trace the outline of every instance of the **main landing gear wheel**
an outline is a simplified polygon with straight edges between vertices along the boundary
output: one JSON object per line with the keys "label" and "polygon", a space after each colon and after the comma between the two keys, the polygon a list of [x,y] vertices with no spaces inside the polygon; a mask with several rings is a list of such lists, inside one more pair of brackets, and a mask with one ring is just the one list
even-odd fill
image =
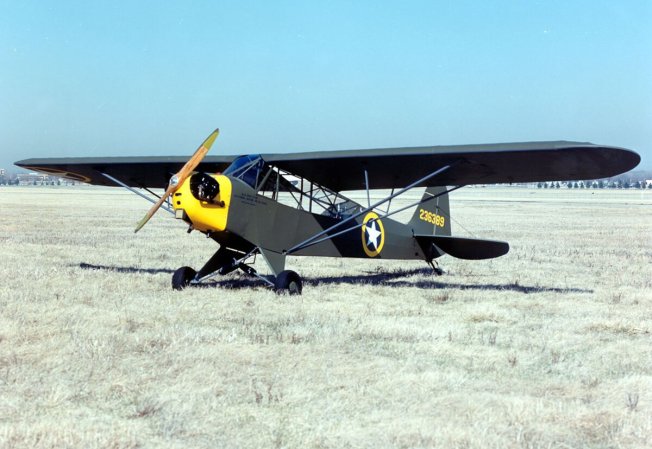
{"label": "main landing gear wheel", "polygon": [[181,290],[187,287],[194,278],[196,274],[196,271],[190,267],[185,266],[178,269],[173,273],[172,280],[172,285],[173,289],[177,290]]}
{"label": "main landing gear wheel", "polygon": [[289,270],[285,270],[280,273],[276,278],[275,283],[275,291],[280,294],[286,292],[292,295],[300,295],[302,291],[302,283],[301,278],[296,272]]}

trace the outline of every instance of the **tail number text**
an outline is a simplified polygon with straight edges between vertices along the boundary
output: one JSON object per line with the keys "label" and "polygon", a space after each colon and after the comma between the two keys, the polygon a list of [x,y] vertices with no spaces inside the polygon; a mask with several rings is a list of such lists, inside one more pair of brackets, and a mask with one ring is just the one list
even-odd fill
{"label": "tail number text", "polygon": [[423,209],[420,209],[419,214],[419,219],[443,228],[445,225],[445,217]]}

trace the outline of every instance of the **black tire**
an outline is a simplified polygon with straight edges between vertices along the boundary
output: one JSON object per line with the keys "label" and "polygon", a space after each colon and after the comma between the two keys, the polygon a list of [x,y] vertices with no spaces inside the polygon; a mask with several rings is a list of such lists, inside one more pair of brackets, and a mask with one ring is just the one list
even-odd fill
{"label": "black tire", "polygon": [[280,273],[276,278],[275,283],[275,291],[280,294],[281,293],[287,293],[291,295],[300,295],[302,292],[302,284],[301,277],[295,272],[291,270],[285,270]]}
{"label": "black tire", "polygon": [[172,280],[172,288],[175,290],[181,290],[189,286],[191,281],[196,276],[196,271],[190,267],[185,266],[178,269],[173,273]]}

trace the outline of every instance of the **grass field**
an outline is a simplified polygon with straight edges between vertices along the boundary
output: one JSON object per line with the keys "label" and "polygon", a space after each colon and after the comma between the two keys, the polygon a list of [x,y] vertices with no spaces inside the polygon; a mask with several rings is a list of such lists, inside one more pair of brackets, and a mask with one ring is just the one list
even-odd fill
{"label": "grass field", "polygon": [[451,195],[454,234],[506,240],[512,245],[509,255],[491,261],[473,262],[441,258],[445,276],[433,276],[423,263],[305,258],[290,258],[287,266],[305,276],[302,297],[278,296],[258,283],[234,274],[208,287],[171,291],[171,271],[184,264],[199,268],[215,249],[214,244],[161,212],[136,236],[132,229],[150,205],[141,199],[118,190],[99,188],[14,188],[2,188],[0,318],[0,448],[82,447],[87,448],[185,447],[398,448],[623,448],[652,446],[652,191],[546,190],[515,188],[465,188]]}

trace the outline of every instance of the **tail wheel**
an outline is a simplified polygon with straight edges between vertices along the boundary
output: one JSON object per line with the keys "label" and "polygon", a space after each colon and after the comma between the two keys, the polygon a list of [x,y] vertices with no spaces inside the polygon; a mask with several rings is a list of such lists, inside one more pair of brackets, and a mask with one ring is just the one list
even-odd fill
{"label": "tail wheel", "polygon": [[291,270],[285,270],[280,273],[276,278],[275,283],[275,291],[280,294],[286,292],[292,295],[300,295],[302,291],[302,284],[301,277],[295,272]]}
{"label": "tail wheel", "polygon": [[181,290],[187,287],[194,278],[196,274],[196,271],[190,267],[185,266],[178,269],[173,273],[172,280],[172,288],[176,290]]}

